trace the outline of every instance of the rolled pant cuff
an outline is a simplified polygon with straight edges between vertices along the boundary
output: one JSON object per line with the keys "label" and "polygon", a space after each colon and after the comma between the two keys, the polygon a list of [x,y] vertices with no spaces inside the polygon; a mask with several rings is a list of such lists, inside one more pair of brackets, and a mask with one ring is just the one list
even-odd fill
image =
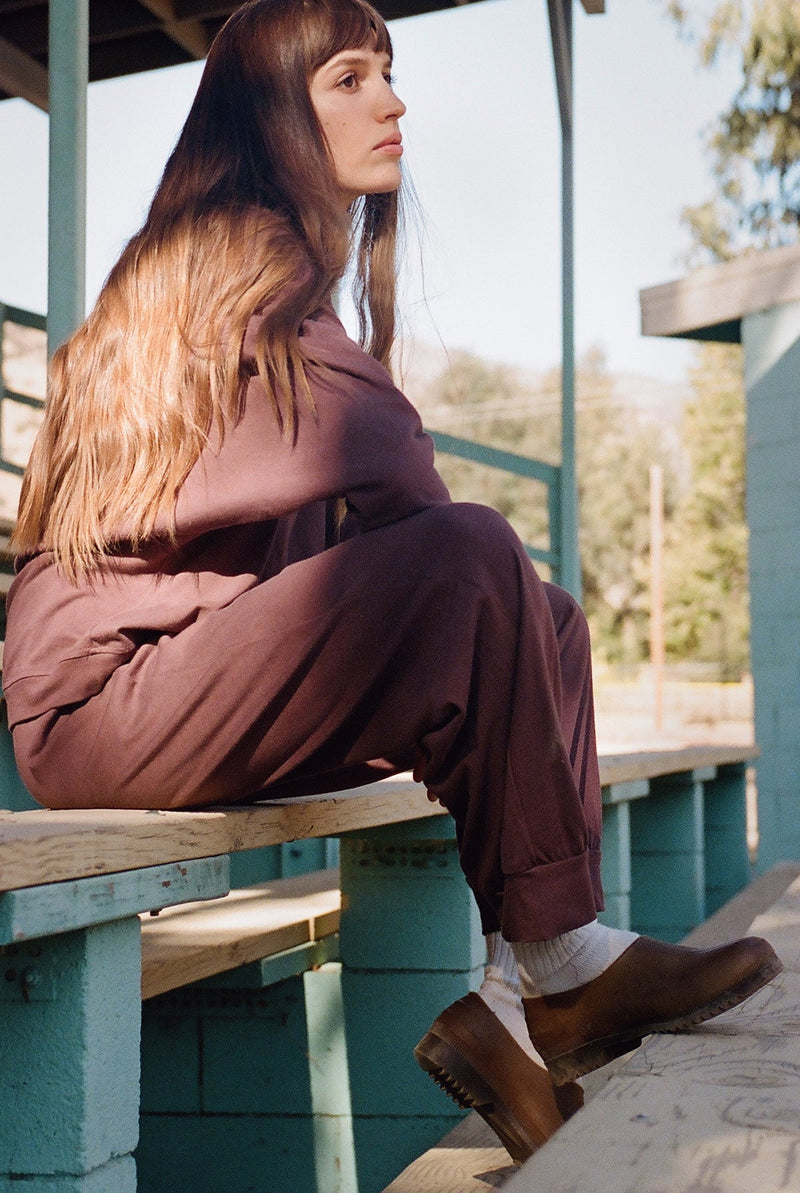
{"label": "rolled pant cuff", "polygon": [[587,850],[575,857],[543,865],[521,873],[506,877],[501,918],[501,935],[510,942],[548,940],[594,920],[598,910],[602,910],[602,890],[599,878],[600,853],[596,850]]}

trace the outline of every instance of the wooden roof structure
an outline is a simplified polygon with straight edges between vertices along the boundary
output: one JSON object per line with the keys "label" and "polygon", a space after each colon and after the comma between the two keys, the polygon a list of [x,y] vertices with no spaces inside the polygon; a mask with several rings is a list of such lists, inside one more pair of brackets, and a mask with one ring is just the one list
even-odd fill
{"label": "wooden roof structure", "polygon": [[[203,59],[216,33],[242,0],[91,0],[89,12],[89,81],[95,81]],[[0,0],[0,100],[18,95],[46,111],[48,104],[48,2],[40,0]],[[376,6],[386,19],[402,18],[454,7],[471,0],[377,0]],[[586,13],[603,13],[604,0],[581,0]]]}
{"label": "wooden roof structure", "polygon": [[784,303],[800,301],[800,243],[764,251],[746,253],[730,261],[699,268],[683,278],[646,288],[640,292],[641,326],[643,335],[739,343],[741,339],[741,321],[743,316]]}

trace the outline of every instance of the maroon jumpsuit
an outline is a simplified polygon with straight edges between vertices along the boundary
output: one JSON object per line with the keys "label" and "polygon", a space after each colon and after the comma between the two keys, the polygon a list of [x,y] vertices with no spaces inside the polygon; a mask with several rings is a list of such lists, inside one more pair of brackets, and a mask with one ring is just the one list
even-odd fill
{"label": "maroon jumpsuit", "polygon": [[[568,594],[539,580],[521,544],[504,519],[486,507],[452,503],[433,465],[433,448],[415,412],[380,365],[350,341],[331,309],[324,309],[303,324],[315,412],[302,404],[295,439],[282,435],[258,376],[248,383],[241,419],[205,451],[180,490],[176,512],[177,540],[158,534],[135,555],[121,543],[92,581],[72,586],[45,552],[24,560],[9,595],[3,683],[20,774],[35,798],[49,807],[188,808],[345,788],[421,762],[425,784],[455,817],[462,865],[476,897],[486,933],[501,928],[507,940],[546,939],[593,919],[603,900],[599,880],[600,792],[594,732],[588,631],[582,613]],[[341,542],[332,527],[331,508],[343,496],[349,509]],[[257,315],[244,342],[245,359],[252,357]]]}

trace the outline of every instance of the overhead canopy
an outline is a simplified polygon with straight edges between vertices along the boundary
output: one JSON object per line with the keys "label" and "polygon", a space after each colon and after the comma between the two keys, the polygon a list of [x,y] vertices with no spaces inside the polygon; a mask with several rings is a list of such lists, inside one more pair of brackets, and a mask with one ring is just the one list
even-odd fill
{"label": "overhead canopy", "polygon": [[640,290],[642,335],[647,335],[738,343],[741,339],[741,321],[743,316],[789,302],[800,301],[800,245],[795,244],[766,251],[747,253],[730,261],[698,269],[684,278]]}
{"label": "overhead canopy", "polygon": [[[205,58],[213,36],[242,0],[92,0],[90,7],[89,80],[94,81],[165,67]],[[31,0],[0,0],[0,100],[20,96],[46,111],[48,106],[48,3]],[[386,19],[407,17],[458,6],[459,0],[377,0],[376,6]],[[581,0],[586,13],[604,12],[604,0]]]}

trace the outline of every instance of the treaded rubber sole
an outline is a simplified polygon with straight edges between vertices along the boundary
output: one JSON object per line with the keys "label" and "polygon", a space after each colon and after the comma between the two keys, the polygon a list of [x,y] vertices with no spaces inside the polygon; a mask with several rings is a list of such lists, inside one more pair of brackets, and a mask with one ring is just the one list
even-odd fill
{"label": "treaded rubber sole", "polygon": [[671,1020],[650,1023],[594,1041],[571,1051],[548,1059],[545,1063],[555,1084],[561,1086],[597,1069],[638,1047],[645,1036],[658,1033],[669,1034],[688,1031],[742,1003],[775,978],[784,968],[777,957],[766,962],[753,974],[729,990],[713,1003]]}
{"label": "treaded rubber sole", "polygon": [[414,1056],[421,1067],[451,1099],[464,1109],[474,1109],[493,1130],[513,1159],[521,1164],[546,1140],[544,1135],[536,1137],[522,1126],[512,1112],[464,1057],[446,1041],[430,1030],[423,1038],[414,1050]]}

